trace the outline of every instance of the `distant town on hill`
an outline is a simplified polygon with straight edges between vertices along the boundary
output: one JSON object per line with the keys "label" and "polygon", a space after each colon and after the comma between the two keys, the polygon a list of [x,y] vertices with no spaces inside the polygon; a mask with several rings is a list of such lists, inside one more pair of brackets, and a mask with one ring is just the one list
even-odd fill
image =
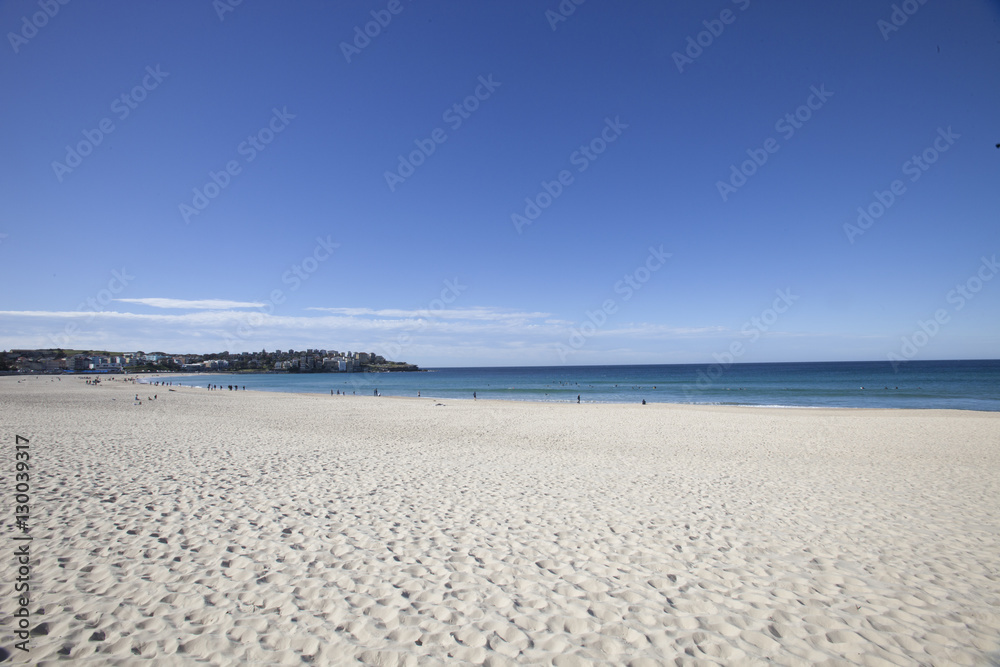
{"label": "distant town on hill", "polygon": [[116,352],[97,350],[56,349],[13,349],[0,353],[0,373],[125,373],[160,372],[279,372],[296,373],[379,372],[420,371],[416,365],[390,361],[377,354],[319,349],[230,353],[226,351],[208,354],[172,354],[161,352]]}

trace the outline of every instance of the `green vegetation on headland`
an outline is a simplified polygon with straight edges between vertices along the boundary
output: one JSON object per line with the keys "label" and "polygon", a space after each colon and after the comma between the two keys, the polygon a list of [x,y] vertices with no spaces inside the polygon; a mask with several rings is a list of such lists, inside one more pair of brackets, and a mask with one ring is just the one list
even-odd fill
{"label": "green vegetation on headland", "polygon": [[81,372],[134,373],[159,372],[227,372],[250,373],[277,372],[302,373],[373,372],[408,372],[421,370],[417,365],[387,360],[378,354],[318,349],[231,353],[227,351],[207,354],[172,354],[160,352],[118,352],[87,350],[45,349],[13,349],[0,354],[0,372],[38,373]]}
{"label": "green vegetation on headland", "polygon": [[389,362],[376,364],[368,364],[362,367],[365,372],[409,372],[422,370],[417,365],[400,362],[393,362]]}

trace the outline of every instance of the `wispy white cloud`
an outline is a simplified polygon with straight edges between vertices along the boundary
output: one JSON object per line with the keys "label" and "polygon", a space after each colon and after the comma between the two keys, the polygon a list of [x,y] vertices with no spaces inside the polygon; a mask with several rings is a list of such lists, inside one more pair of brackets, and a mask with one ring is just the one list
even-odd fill
{"label": "wispy white cloud", "polygon": [[113,301],[140,304],[158,308],[171,309],[201,309],[216,310],[234,308],[260,308],[266,304],[254,302],[245,302],[217,299],[190,300],[167,298],[120,298]]}
{"label": "wispy white cloud", "polygon": [[387,318],[433,318],[449,320],[472,320],[483,321],[526,320],[548,318],[552,314],[543,312],[523,312],[481,307],[432,310],[427,309],[421,310],[354,308],[324,307],[310,307],[305,310],[327,312],[332,314],[352,317],[363,316],[369,316]]}
{"label": "wispy white cloud", "polygon": [[[272,315],[256,311],[224,310],[205,310],[179,314],[137,313],[114,311],[0,311],[0,316],[11,322],[18,320],[42,324],[47,319],[50,327],[69,321],[102,323],[107,325],[126,324],[173,327],[180,333],[189,332],[203,335],[224,331],[248,323],[253,331],[323,332],[334,336],[343,332],[394,334],[403,331],[461,336],[472,334],[485,336],[496,335],[562,340],[581,323],[547,318],[547,313],[504,312],[490,309],[464,309],[463,315],[450,311],[436,311],[433,317],[424,317],[424,311],[355,309],[310,309],[317,310],[354,311],[350,314],[308,316]],[[698,327],[684,327],[647,323],[622,323],[616,327],[598,329],[588,336],[600,338],[627,337],[650,339],[666,339],[680,337],[711,337],[735,335],[739,332],[720,326]],[[769,332],[770,335],[811,335],[799,333]],[[371,316],[361,317],[358,311],[364,311]]]}
{"label": "wispy white cloud", "polygon": [[661,324],[641,323],[627,323],[615,328],[600,329],[593,335],[602,336],[621,336],[651,338],[690,337],[711,337],[727,334],[731,335],[737,332],[722,326],[692,327],[681,327]]}
{"label": "wispy white cloud", "polygon": [[[138,313],[114,311],[0,311],[4,327],[0,334],[0,347],[65,347],[128,350],[143,349],[183,352],[240,351],[265,348],[321,348],[370,350],[395,359],[430,365],[542,365],[564,363],[556,353],[556,343],[566,345],[573,328],[582,323],[552,318],[549,314],[480,307],[437,311],[430,317],[423,311],[385,309],[310,309],[319,313],[306,315],[276,315],[254,310],[222,310],[200,309],[179,313]],[[585,348],[574,351],[570,363],[663,363],[702,360],[724,340],[741,337],[739,332],[722,326],[696,327],[671,326],[659,323],[611,322],[587,336]],[[788,336],[819,337],[827,334],[773,332],[766,333],[763,338]]]}

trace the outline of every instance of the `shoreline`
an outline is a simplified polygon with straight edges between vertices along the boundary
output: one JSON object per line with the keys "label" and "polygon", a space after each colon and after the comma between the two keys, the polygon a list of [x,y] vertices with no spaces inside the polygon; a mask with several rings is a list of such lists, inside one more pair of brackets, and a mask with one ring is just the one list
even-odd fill
{"label": "shoreline", "polygon": [[[650,400],[644,407],[641,403],[621,401],[585,401],[579,404],[574,401],[516,399],[483,397],[476,399],[427,395],[419,397],[414,396],[384,395],[377,398],[396,399],[467,401],[471,402],[484,401],[504,403],[553,405],[635,405],[648,408],[654,406],[669,406],[677,408],[718,408],[792,410],[873,411],[888,411],[917,412],[934,411],[1000,415],[1000,411],[957,408],[912,407],[890,407],[822,406],[738,404],[718,403],[678,403]],[[314,396],[330,396],[320,392],[283,391],[271,389],[248,388],[244,391],[274,394],[298,394]],[[342,395],[354,398],[376,398],[369,395]],[[177,374],[168,377],[198,377],[198,375]],[[214,373],[209,375],[230,375],[237,376],[238,374]],[[197,387],[185,386],[192,389]]]}

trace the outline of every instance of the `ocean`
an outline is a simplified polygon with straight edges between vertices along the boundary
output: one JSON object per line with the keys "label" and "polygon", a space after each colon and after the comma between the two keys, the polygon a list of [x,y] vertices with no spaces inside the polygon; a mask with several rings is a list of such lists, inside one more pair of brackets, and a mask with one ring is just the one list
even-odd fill
{"label": "ocean", "polygon": [[970,360],[962,361],[908,361],[895,368],[888,362],[816,362],[736,364],[725,367],[718,364],[457,368],[430,369],[426,372],[329,374],[200,374],[171,380],[176,383],[199,386],[236,384],[251,390],[318,393],[345,392],[349,394],[395,396],[453,398],[501,399],[558,402],[580,402],[625,403],[672,403],[790,407],[892,408],[923,409],[933,408],[1000,411],[1000,360]]}

